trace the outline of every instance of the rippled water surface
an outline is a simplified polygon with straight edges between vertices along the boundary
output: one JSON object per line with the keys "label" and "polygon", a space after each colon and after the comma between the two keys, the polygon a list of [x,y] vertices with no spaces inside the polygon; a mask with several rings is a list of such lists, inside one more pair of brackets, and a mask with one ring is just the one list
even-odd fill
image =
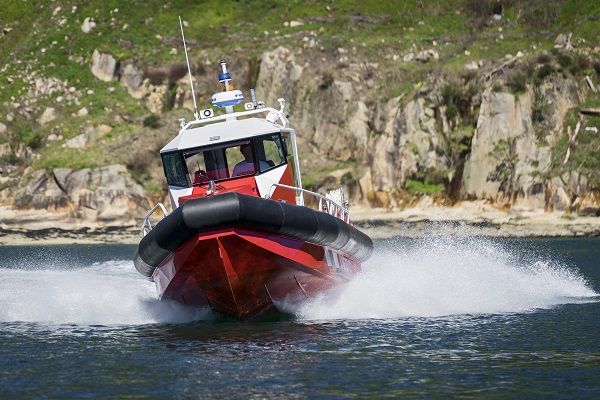
{"label": "rippled water surface", "polygon": [[0,398],[166,397],[199,398],[257,398],[426,397],[600,398],[600,239],[525,239],[495,240],[470,238],[393,239],[377,242],[374,257],[364,266],[364,272],[349,283],[276,319],[240,322],[218,317],[210,312],[156,300],[153,284],[137,274],[130,260],[134,246],[0,246]]}

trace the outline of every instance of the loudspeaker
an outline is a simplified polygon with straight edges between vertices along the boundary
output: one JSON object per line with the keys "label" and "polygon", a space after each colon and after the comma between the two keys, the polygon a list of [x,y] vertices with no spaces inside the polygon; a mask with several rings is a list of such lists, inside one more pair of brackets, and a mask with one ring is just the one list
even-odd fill
{"label": "loudspeaker", "polygon": [[214,113],[212,109],[204,109],[200,110],[200,115],[201,119],[212,118],[214,115]]}

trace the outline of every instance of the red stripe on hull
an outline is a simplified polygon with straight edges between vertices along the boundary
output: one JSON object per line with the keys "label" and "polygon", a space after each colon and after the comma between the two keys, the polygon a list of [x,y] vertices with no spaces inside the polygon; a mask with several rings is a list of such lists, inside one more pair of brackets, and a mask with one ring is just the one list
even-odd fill
{"label": "red stripe on hull", "polygon": [[239,229],[230,229],[209,234],[197,235],[181,246],[156,269],[154,277],[159,297],[172,299],[193,306],[209,306],[219,313],[241,318],[250,318],[268,309],[274,304],[297,303],[342,281],[361,270],[359,263],[337,254],[338,264],[343,264],[343,268],[338,265],[328,266],[325,255],[328,250],[320,246],[274,235],[260,233]]}

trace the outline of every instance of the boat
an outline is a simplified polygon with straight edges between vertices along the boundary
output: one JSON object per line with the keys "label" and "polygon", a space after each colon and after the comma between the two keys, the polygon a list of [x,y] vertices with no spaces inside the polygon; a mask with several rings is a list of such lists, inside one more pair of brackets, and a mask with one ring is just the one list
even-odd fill
{"label": "boat", "polygon": [[[209,307],[216,312],[227,316],[244,319],[275,312],[286,312],[319,294],[350,279],[361,271],[361,264],[371,256],[373,248],[372,239],[351,224],[348,203],[341,188],[322,194],[303,189],[296,135],[285,113],[285,99],[278,99],[279,109],[273,108],[256,99],[255,91],[251,89],[252,100],[241,106],[244,99],[242,91],[233,89],[232,78],[225,61],[221,61],[217,80],[224,90],[212,96],[212,107],[194,112],[194,120],[179,119],[179,133],[160,150],[172,210],[169,214],[164,204],[158,203],[146,215],[142,224],[142,237],[134,257],[134,265],[141,274],[154,281],[159,299],[168,299],[195,307]],[[164,217],[154,225],[152,219],[160,215],[159,209]],[[221,115],[215,115],[215,109],[222,111]]]}

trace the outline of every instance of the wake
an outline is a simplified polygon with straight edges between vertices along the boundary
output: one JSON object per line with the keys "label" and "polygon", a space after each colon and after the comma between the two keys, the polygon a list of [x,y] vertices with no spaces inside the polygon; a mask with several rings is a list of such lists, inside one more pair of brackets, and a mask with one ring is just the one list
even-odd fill
{"label": "wake", "polygon": [[[455,238],[446,236],[419,241],[410,245],[400,240],[380,245],[373,256],[363,267],[363,272],[346,284],[307,302],[299,308],[287,310],[302,320],[347,319],[394,319],[408,317],[439,317],[458,315],[517,313],[569,303],[595,301],[598,295],[577,270],[537,255],[522,257],[488,240],[470,237]],[[134,325],[164,323],[179,323],[215,318],[211,311],[194,309],[174,302],[157,300],[154,284],[141,278],[129,260],[119,260],[87,265],[72,265],[59,259],[36,257],[36,265],[0,265],[0,322],[29,322],[53,324],[94,325]]]}
{"label": "wake", "polygon": [[346,319],[424,317],[440,317],[452,315],[479,314],[517,313],[539,308],[547,308],[561,304],[592,301],[598,296],[576,270],[535,255],[528,257],[518,257],[489,240],[471,237],[459,238],[445,236],[422,240],[415,246],[409,247],[399,242],[389,243],[375,254],[363,267],[363,272],[348,283],[309,302],[294,312],[302,319]]}
{"label": "wake", "polygon": [[37,322],[53,324],[96,325],[135,325],[157,323],[173,323],[186,322],[203,318],[208,314],[206,310],[198,310],[172,302],[158,301],[153,283],[145,280],[138,275],[131,261],[120,260],[93,264],[87,268],[70,268],[64,265],[52,265],[39,269],[14,269],[0,268],[0,322]]}

